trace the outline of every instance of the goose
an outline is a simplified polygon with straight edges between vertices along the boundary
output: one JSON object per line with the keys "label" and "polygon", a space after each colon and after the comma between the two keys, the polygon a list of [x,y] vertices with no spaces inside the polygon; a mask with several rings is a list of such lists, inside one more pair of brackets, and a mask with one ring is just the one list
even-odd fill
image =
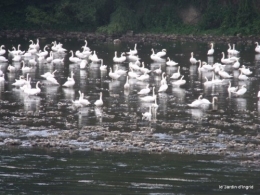
{"label": "goose", "polygon": [[50,77],[54,77],[55,72],[57,72],[57,70],[53,71],[51,74],[51,72],[47,72],[42,75],[40,76],[44,78]]}
{"label": "goose", "polygon": [[202,95],[201,95],[197,98],[199,99],[194,100],[192,103],[188,104],[186,104],[190,107],[195,108],[199,107],[202,103],[201,99],[202,97]]}
{"label": "goose", "polygon": [[220,70],[218,73],[221,77],[225,79],[232,78],[233,76],[228,73],[229,72],[224,71],[223,67],[222,69],[221,67]]}
{"label": "goose", "polygon": [[100,60],[97,55],[95,50],[94,52],[93,50],[93,55],[90,55],[89,58],[92,62],[96,63],[100,61]]}
{"label": "goose", "polygon": [[32,70],[32,68],[27,66],[25,66],[25,62],[23,60],[21,61],[22,65],[21,70],[24,71],[28,71]]}
{"label": "goose", "polygon": [[80,65],[80,69],[85,69],[85,68],[87,64],[87,60],[83,59],[82,61],[81,59]]}
{"label": "goose", "polygon": [[197,62],[197,60],[193,57],[194,53],[192,52],[191,51],[191,56],[190,60],[191,64],[196,64]]}
{"label": "goose", "polygon": [[243,81],[248,80],[248,78],[245,74],[244,75],[241,69],[239,69],[240,71],[240,75],[238,77],[239,80],[245,80]]}
{"label": "goose", "polygon": [[147,83],[146,88],[140,90],[137,94],[142,95],[148,95],[146,94],[150,93],[149,83],[148,85]]}
{"label": "goose", "polygon": [[100,94],[100,99],[96,100],[94,104],[99,107],[102,106],[103,106],[102,93],[101,91]]}
{"label": "goose", "polygon": [[2,48],[6,47],[4,46],[6,45],[1,45],[0,50],[0,55],[4,55],[6,52],[6,50]]}
{"label": "goose", "polygon": [[145,72],[144,74],[137,77],[136,78],[136,79],[142,81],[147,80],[151,77]]}
{"label": "goose", "polygon": [[166,60],[162,58],[154,53],[154,49],[153,48],[151,49],[152,53],[150,57],[153,61],[158,62],[163,62]]}
{"label": "goose", "polygon": [[26,88],[24,91],[24,93],[30,96],[31,95],[36,95],[40,93],[41,91],[41,90],[38,85],[39,85],[40,81],[37,81],[36,86],[35,88]]}
{"label": "goose", "polygon": [[152,71],[155,72],[157,74],[161,74],[162,73],[161,64],[158,66],[160,67]]}
{"label": "goose", "polygon": [[177,79],[181,76],[180,71],[180,66],[178,66],[178,69],[176,73],[173,73],[171,77],[169,78],[173,79]]}
{"label": "goose", "polygon": [[49,57],[46,58],[47,63],[51,63],[53,60],[53,51],[50,51]]}
{"label": "goose", "polygon": [[246,85],[242,85],[242,87],[238,90],[234,92],[231,93],[233,93],[237,96],[241,96],[245,94],[247,90]]}
{"label": "goose", "polygon": [[119,69],[118,65],[115,65],[115,69],[114,73],[119,75],[123,75],[126,74],[127,71],[123,70],[124,69]]}
{"label": "goose", "polygon": [[74,74],[71,70],[71,77],[68,77],[66,82],[61,86],[66,87],[73,87],[75,85],[75,81],[73,77],[74,75]]}
{"label": "goose", "polygon": [[11,84],[14,86],[15,86],[19,87],[24,85],[26,81],[23,76],[20,76],[19,79],[15,79],[15,82]]}
{"label": "goose", "polygon": [[77,63],[81,62],[81,59],[77,58],[79,57],[74,57],[74,52],[72,50],[70,51],[71,55],[69,58],[69,61],[73,63]]}
{"label": "goose", "polygon": [[209,44],[211,45],[211,49],[208,50],[207,55],[213,55],[214,53],[213,43]]}
{"label": "goose", "polygon": [[242,67],[240,69],[243,74],[247,75],[251,75],[252,73],[253,72],[249,70],[251,69],[245,67],[245,65],[242,65]]}
{"label": "goose", "polygon": [[151,107],[156,109],[160,106],[157,104],[157,96],[155,94],[154,103],[150,106],[153,106]]}
{"label": "goose", "polygon": [[240,61],[239,63],[238,59],[236,59],[234,64],[231,66],[235,69],[238,69],[240,66]]}
{"label": "goose", "polygon": [[158,91],[159,92],[164,92],[168,89],[168,85],[165,81],[165,83],[161,85]]}
{"label": "goose", "polygon": [[225,55],[223,51],[222,53],[222,57],[221,62],[225,64],[228,64],[233,63],[233,60],[228,59],[230,58],[225,58]]}
{"label": "goose", "polygon": [[129,79],[128,75],[126,78],[126,83],[124,85],[124,89],[127,90],[130,88]]}
{"label": "goose", "polygon": [[154,86],[152,90],[153,91],[153,95],[151,96],[146,96],[141,98],[141,100],[146,102],[150,102],[154,101],[156,95],[155,94],[155,90],[154,92],[155,88]]}
{"label": "goose", "polygon": [[179,86],[184,85],[186,82],[186,80],[183,80],[184,76],[184,74],[181,78],[181,79],[174,81],[172,84]]}
{"label": "goose", "polygon": [[137,78],[139,75],[135,72],[133,71],[132,67],[129,67],[130,69],[129,73],[128,71],[128,76],[131,78]]}
{"label": "goose", "polygon": [[112,68],[110,67],[109,77],[113,79],[111,80],[117,80],[121,75],[118,74],[112,71]]}
{"label": "goose", "polygon": [[174,66],[178,65],[178,63],[172,60],[168,57],[167,58],[168,62],[167,60],[166,65],[170,66]]}
{"label": "goose", "polygon": [[45,50],[36,54],[38,57],[44,57],[44,58],[48,55],[48,51],[45,49],[49,46],[45,45],[43,50]]}
{"label": "goose", "polygon": [[127,54],[130,55],[136,55],[138,53],[137,49],[137,45],[136,43],[133,50],[130,49],[129,53],[128,51]]}
{"label": "goose", "polygon": [[259,42],[255,42],[256,46],[255,48],[255,52],[260,53],[260,47],[258,43]]}
{"label": "goose", "polygon": [[133,61],[135,62],[140,60],[139,56],[138,55],[134,55],[130,54],[131,55],[127,56],[128,60]]}
{"label": "goose", "polygon": [[151,121],[152,114],[151,111],[151,106],[149,106],[149,111],[144,113],[142,113],[142,120],[147,120]]}
{"label": "goose", "polygon": [[162,51],[156,53],[157,56],[162,57],[166,55],[167,50],[166,49],[162,49]]}
{"label": "goose", "polygon": [[107,69],[107,65],[103,65],[103,59],[100,59],[101,63],[100,68],[101,71],[106,71]]}
{"label": "goose", "polygon": [[231,87],[231,81],[229,81],[229,85],[227,90],[229,93],[236,92],[238,88],[239,87]]}
{"label": "goose", "polygon": [[84,93],[83,93],[79,91],[80,95],[79,102],[82,106],[87,106],[91,104],[87,99],[84,99]]}
{"label": "goose", "polygon": [[142,62],[142,68],[141,66],[139,70],[144,74],[145,73],[150,73],[152,71],[150,70],[149,69],[144,67],[144,62]]}

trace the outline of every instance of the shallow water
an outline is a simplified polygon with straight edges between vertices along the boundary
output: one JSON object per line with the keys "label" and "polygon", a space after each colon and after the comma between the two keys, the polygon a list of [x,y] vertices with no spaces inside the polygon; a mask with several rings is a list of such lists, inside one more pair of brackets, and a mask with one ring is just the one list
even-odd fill
{"label": "shallow water", "polygon": [[[259,187],[256,179],[259,174],[259,122],[260,104],[256,95],[259,89],[259,67],[260,59],[259,54],[255,54],[253,43],[237,43],[236,47],[240,52],[240,63],[250,68],[253,72],[247,81],[239,81],[237,77],[239,72],[228,65],[224,69],[235,77],[226,80],[221,84],[204,87],[205,76],[211,81],[212,72],[198,72],[198,65],[191,65],[189,61],[190,53],[194,52],[196,58],[211,64],[220,62],[222,50],[226,53],[227,45],[215,43],[215,54],[210,58],[206,54],[210,44],[193,42],[162,42],[154,44],[137,44],[139,56],[147,68],[153,70],[158,68],[160,64],[167,76],[168,90],[164,93],[157,93],[160,85],[161,76],[150,72],[150,80],[144,82],[130,79],[130,91],[126,92],[123,87],[127,78],[123,74],[118,80],[112,81],[108,76],[108,72],[101,72],[98,64],[89,63],[85,69],[81,70],[78,64],[69,63],[70,54],[54,56],[58,58],[65,58],[64,65],[57,65],[38,63],[29,74],[31,78],[32,88],[40,80],[41,94],[29,97],[11,85],[21,75],[26,76],[26,72],[21,72],[19,63],[11,63],[17,67],[15,74],[6,71],[8,63],[1,63],[1,69],[5,74],[5,82],[1,82],[0,105],[0,133],[2,149],[1,172],[0,179],[6,184],[0,190],[10,194],[24,193],[69,194],[73,193],[82,194],[88,189],[90,193],[111,194],[126,194],[130,191],[134,194],[207,194],[208,190],[212,194],[227,194],[240,193],[242,189],[235,191],[230,189],[220,190],[218,185],[254,185],[254,190],[243,190],[244,194],[259,194]],[[133,48],[134,44],[123,43],[119,45],[108,43],[89,42],[88,46],[97,52],[98,57],[103,59],[106,66],[115,68],[113,61],[114,51],[128,51]],[[169,67],[162,63],[152,62],[150,58],[152,47],[157,52],[163,48],[167,48],[167,55],[181,66],[181,73],[187,81],[185,85],[178,87],[173,85],[170,76],[177,71],[177,67]],[[136,93],[148,84],[155,89],[159,106],[152,114],[152,121],[142,120],[142,113],[147,112],[151,104],[142,102]],[[72,70],[75,74],[74,78],[77,84],[72,88],[66,88],[59,86],[52,86],[44,79],[39,76],[52,70],[57,70],[55,77],[61,85],[66,81]],[[219,98],[215,106],[210,105],[202,109],[190,108],[186,105],[197,99],[200,94],[210,100],[215,96]],[[244,83],[248,89],[245,95],[238,97],[227,94],[228,80],[235,86],[241,87]],[[28,50],[29,40],[25,39],[4,40],[0,42],[10,50],[14,46],[21,44],[21,50]],[[92,104],[87,107],[77,109],[72,105],[72,101],[79,98],[78,90],[83,91]],[[85,44],[83,40],[61,40],[65,49],[75,51]],[[73,148],[78,151],[71,152],[58,150],[53,151],[33,149],[32,146],[57,147]],[[104,107],[96,108],[92,105],[99,97],[99,92],[103,92]],[[108,151],[135,151],[121,154],[105,152],[101,153],[89,152],[93,149]],[[40,41],[41,49],[54,40],[47,39]],[[128,61],[118,65],[120,69],[128,70]],[[7,148],[3,145],[14,145],[18,144],[20,148]],[[19,142],[13,143],[10,139],[14,139]],[[140,153],[136,151],[146,151]]]}

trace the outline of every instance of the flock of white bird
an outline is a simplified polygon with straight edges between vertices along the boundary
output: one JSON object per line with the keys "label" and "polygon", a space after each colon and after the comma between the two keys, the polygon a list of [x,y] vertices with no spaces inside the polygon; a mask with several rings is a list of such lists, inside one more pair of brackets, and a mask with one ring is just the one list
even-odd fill
{"label": "flock of white bird", "polygon": [[[135,47],[128,52],[122,52],[119,57],[116,50],[112,61],[117,64],[114,69],[103,64],[103,59],[98,58],[96,52],[91,50],[87,45],[87,40],[84,45],[81,47],[82,51],[79,50],[74,53],[73,51],[69,51],[70,55],[69,60],[72,63],[79,64],[80,69],[85,69],[89,62],[97,63],[100,64],[100,71],[105,71],[109,70],[108,76],[113,80],[118,80],[122,75],[126,75],[126,81],[124,85],[124,90],[127,91],[131,90],[129,79],[133,79],[142,82],[149,81],[151,72],[157,75],[161,78],[157,93],[162,93],[166,92],[170,83],[167,81],[165,73],[162,69],[161,65],[156,69],[152,70],[146,68],[144,62],[141,63],[138,56],[137,43]],[[31,39],[28,51],[21,51],[19,45],[11,51],[8,50],[8,59],[3,56],[7,53],[3,44],[0,48],[0,63],[8,63],[7,70],[10,72],[14,72],[20,69],[24,72],[28,72],[26,78],[21,76],[12,83],[13,86],[18,87],[28,96],[36,95],[42,92],[40,86],[39,88],[40,81],[37,81],[35,89],[31,87],[31,79],[29,76],[33,66],[36,66],[39,62],[55,64],[64,64],[64,58],[56,58],[57,54],[62,54],[63,56],[68,53],[67,49],[63,48],[63,44],[59,43],[55,41],[51,43],[51,48],[47,51],[48,45],[44,46],[43,51],[40,49],[39,38],[35,44]],[[239,60],[239,52],[235,48],[235,44],[233,44],[233,49],[229,43],[229,47],[227,51],[229,57],[225,57],[225,52],[222,52],[222,58],[220,63],[208,64],[194,58],[193,52],[191,52],[190,62],[192,67],[193,66],[198,63],[198,71],[201,72],[209,71],[213,72],[211,81],[205,76],[206,82],[203,84],[208,86],[221,83],[226,79],[234,77],[224,70],[225,66],[232,66],[233,69],[238,69],[240,72],[238,79],[244,81],[248,79],[248,76],[252,74],[252,71],[243,65],[241,67]],[[165,48],[158,52],[156,54],[153,48],[151,50],[152,54],[150,56],[151,60],[167,66],[178,66],[177,71],[168,77],[172,80],[171,84],[177,87],[184,85],[186,81],[180,71],[180,67],[177,62],[173,61],[168,57],[166,58],[167,52]],[[140,97],[141,101],[150,102],[149,111],[142,114],[142,119],[151,120],[152,116],[152,109],[157,109],[159,105],[157,103],[157,96],[155,91],[155,87],[150,88],[148,83],[144,88],[137,92]],[[201,95],[187,106],[192,107],[199,108],[207,105],[214,104],[218,97],[213,97],[212,102],[204,98]],[[247,91],[246,85],[233,87],[229,80],[228,92],[237,96],[243,96]],[[90,101],[84,97],[84,93],[78,91],[80,99],[72,100],[72,104],[77,108],[91,105]],[[58,81],[55,78],[56,69],[52,72],[47,72],[40,76],[52,85],[60,85]],[[75,84],[74,73],[72,70],[70,77],[68,77],[66,82],[62,84],[62,87],[72,88]],[[102,92],[100,92],[100,98],[94,102],[95,106],[99,107],[103,106]],[[211,42],[211,47],[208,51],[207,55],[214,55],[214,44]],[[122,63],[126,64],[126,61],[129,66],[125,69],[119,69],[118,65]],[[5,81],[5,74],[2,70],[0,73],[0,80],[1,82]],[[260,47],[256,41],[255,52],[260,53]],[[19,67],[9,64],[10,60],[13,62],[19,62]],[[221,79],[215,77],[216,73]],[[260,91],[257,96],[260,98]]]}

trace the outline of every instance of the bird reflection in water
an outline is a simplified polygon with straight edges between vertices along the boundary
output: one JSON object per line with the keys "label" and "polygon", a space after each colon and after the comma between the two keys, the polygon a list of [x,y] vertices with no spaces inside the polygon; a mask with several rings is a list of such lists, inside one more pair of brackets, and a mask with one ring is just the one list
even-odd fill
{"label": "bird reflection in water", "polygon": [[39,114],[39,110],[41,102],[41,98],[36,96],[26,96],[24,99],[24,110],[25,114],[30,115],[37,115]]}

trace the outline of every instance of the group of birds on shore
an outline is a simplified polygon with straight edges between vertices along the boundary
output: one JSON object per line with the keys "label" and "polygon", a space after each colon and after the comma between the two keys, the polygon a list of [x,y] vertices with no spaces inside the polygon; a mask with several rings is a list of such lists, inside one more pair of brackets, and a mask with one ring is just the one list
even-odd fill
{"label": "group of birds on shore", "polygon": [[[112,81],[117,80],[123,75],[127,76],[124,86],[125,91],[131,90],[131,83],[129,82],[130,78],[136,82],[147,83],[137,94],[141,101],[150,103],[149,111],[142,114],[142,118],[150,121],[152,118],[152,109],[156,110],[159,106],[157,102],[157,95],[160,93],[165,93],[170,85],[167,79],[165,71],[163,71],[162,66],[177,67],[177,71],[168,77],[172,80],[171,84],[175,87],[179,87],[187,83],[180,71],[181,66],[176,62],[167,57],[167,50],[163,49],[157,53],[152,48],[150,58],[153,62],[158,62],[158,68],[153,70],[146,67],[144,62],[140,62],[140,59],[138,55],[137,44],[135,44],[134,48],[127,52],[122,52],[119,58],[116,51],[112,61],[116,64],[115,69],[103,64],[103,59],[99,58],[95,51],[91,51],[85,39],[85,44],[81,47],[82,51],[78,50],[74,53],[71,49],[68,53],[67,49],[63,48],[63,44],[59,43],[55,41],[48,45],[44,45],[43,52],[40,48],[39,38],[35,43],[31,40],[27,51],[20,51],[20,44],[16,49],[14,46],[12,51],[8,50],[8,59],[4,57],[6,51],[3,44],[0,48],[0,63],[8,63],[7,67],[7,71],[11,72],[15,72],[21,69],[23,73],[26,72],[26,78],[20,76],[12,85],[21,89],[28,96],[40,94],[42,89],[38,86],[42,81],[37,81],[34,89],[31,85],[30,71],[33,71],[33,67],[38,65],[39,63],[43,64],[63,65],[65,56],[69,53],[72,55],[67,59],[72,63],[78,64],[81,69],[85,69],[90,62],[100,64],[99,71],[108,71],[108,76]],[[238,69],[240,73],[237,80],[245,81],[252,72],[243,65],[241,67],[239,60],[239,52],[235,48],[235,44],[233,44],[233,49],[229,43],[227,52],[229,56],[226,59],[223,51],[222,56],[221,63],[208,64],[199,60],[195,59],[193,51],[189,60],[192,67],[199,62],[198,72],[212,72],[212,78],[210,81],[206,76],[203,84],[208,86],[221,83],[226,79],[235,77],[224,70],[226,66],[232,66],[233,69]],[[212,97],[212,102],[200,95],[196,100],[186,105],[193,108],[200,108],[206,105],[215,104],[217,97]],[[77,108],[83,107],[91,105],[90,101],[84,97],[84,93],[78,90],[79,98],[75,100],[71,100],[72,104]],[[247,91],[246,85],[232,87],[229,79],[229,84],[227,89],[229,93],[238,96],[244,95]],[[50,85],[60,85],[55,76],[56,69],[52,72],[45,72],[41,77],[49,82]],[[155,92],[155,86],[150,87],[149,81],[151,73],[158,76],[160,80],[157,93]],[[67,77],[67,81],[61,87],[73,88],[75,81],[74,76],[75,74],[72,70],[70,77]],[[99,107],[103,106],[102,92],[100,92],[99,99],[94,102],[95,106]],[[207,51],[209,56],[214,54],[214,44],[211,42],[211,48]],[[0,71],[0,81],[5,81],[5,73]],[[256,45],[255,51],[260,53],[260,47],[256,41]],[[128,64],[125,69],[120,69],[119,64]],[[17,65],[9,64],[10,61]],[[218,78],[214,75],[219,75],[221,79]],[[258,97],[260,97],[259,91]]]}

